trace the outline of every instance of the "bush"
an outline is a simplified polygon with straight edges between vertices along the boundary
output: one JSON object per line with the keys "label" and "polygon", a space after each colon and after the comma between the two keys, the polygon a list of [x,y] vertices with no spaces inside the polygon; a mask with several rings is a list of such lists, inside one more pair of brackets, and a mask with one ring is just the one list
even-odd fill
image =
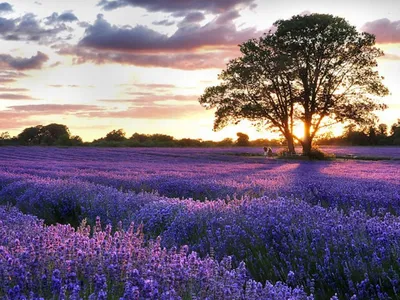
{"label": "bush", "polygon": [[329,154],[324,152],[317,147],[312,147],[312,148],[308,156],[310,159],[315,160],[327,160],[332,159],[336,156],[333,154]]}

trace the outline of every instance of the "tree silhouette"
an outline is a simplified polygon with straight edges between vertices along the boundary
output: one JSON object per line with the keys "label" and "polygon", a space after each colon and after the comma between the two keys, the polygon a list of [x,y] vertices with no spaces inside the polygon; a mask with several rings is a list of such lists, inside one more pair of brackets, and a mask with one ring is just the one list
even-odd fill
{"label": "tree silhouette", "polygon": [[238,139],[237,137],[236,144],[238,146],[248,146],[250,145],[249,140],[249,136],[246,134],[239,132],[237,134]]}
{"label": "tree silhouette", "polygon": [[[304,154],[309,155],[313,140],[324,121],[331,119],[335,122],[349,121],[359,124],[371,124],[375,119],[374,110],[384,109],[385,105],[379,103],[373,96],[386,96],[389,90],[382,84],[382,79],[374,69],[377,65],[376,59],[384,53],[375,47],[375,38],[372,34],[360,33],[344,19],[325,14],[314,14],[304,16],[295,16],[288,20],[280,20],[274,23],[277,29],[274,33],[270,32],[258,39],[252,39],[240,45],[241,57],[231,60],[219,76],[221,85],[207,88],[198,101],[207,109],[216,109],[215,114],[214,130],[218,130],[229,124],[236,124],[245,119],[252,121],[255,126],[275,128],[285,137],[290,152],[294,152],[294,140],[298,140],[302,145]],[[295,135],[293,129],[298,122],[304,124],[304,134],[302,138]]]}
{"label": "tree silhouette", "polygon": [[113,141],[117,142],[120,141],[124,141],[126,139],[125,135],[126,135],[125,131],[123,129],[119,129],[117,130],[113,130],[106,135],[105,140],[108,141]]}

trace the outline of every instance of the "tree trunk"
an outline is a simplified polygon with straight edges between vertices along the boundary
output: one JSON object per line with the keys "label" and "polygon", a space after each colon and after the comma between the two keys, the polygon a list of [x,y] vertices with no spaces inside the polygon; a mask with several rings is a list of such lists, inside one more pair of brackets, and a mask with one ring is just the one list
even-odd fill
{"label": "tree trunk", "polygon": [[311,127],[310,123],[312,122],[305,122],[304,125],[304,137],[302,143],[303,151],[303,155],[308,156],[309,156],[312,146],[312,141],[310,131]]}
{"label": "tree trunk", "polygon": [[286,133],[285,136],[287,142],[288,152],[291,154],[295,154],[295,147],[293,135],[289,133]]}

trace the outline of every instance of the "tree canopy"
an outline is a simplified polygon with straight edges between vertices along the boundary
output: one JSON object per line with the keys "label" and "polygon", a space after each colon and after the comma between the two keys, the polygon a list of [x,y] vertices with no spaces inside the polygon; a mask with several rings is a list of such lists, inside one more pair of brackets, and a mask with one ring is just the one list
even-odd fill
{"label": "tree canopy", "polygon": [[[198,101],[208,109],[216,109],[215,114],[214,130],[218,130],[229,124],[236,124],[245,119],[252,121],[255,126],[272,128],[279,131],[287,141],[289,151],[294,152],[294,140],[298,141],[303,145],[303,154],[309,154],[313,140],[321,126],[334,122],[350,121],[359,124],[369,124],[375,120],[374,110],[386,108],[375,97],[388,95],[388,89],[383,85],[382,80],[375,68],[377,64],[376,59],[384,54],[375,46],[375,37],[367,32],[360,33],[344,19],[325,14],[313,14],[304,16],[295,16],[288,20],[280,20],[274,23],[276,31],[264,35],[258,39],[252,39],[240,45],[241,57],[231,60],[224,71],[219,75],[220,85],[207,88]],[[297,124],[304,124],[304,137],[295,136],[294,129]]]}

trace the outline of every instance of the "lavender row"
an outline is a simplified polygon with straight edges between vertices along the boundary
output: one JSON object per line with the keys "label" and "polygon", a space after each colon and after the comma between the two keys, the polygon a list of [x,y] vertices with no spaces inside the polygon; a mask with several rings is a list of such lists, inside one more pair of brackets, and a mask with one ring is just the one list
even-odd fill
{"label": "lavender row", "polygon": [[35,218],[21,214],[15,210],[6,210],[0,206],[0,298],[7,299],[127,299],[289,299],[313,299],[298,288],[291,288],[281,283],[273,285],[268,282],[264,286],[249,278],[243,263],[235,270],[228,256],[219,263],[210,258],[200,259],[195,252],[189,252],[187,247],[168,251],[160,247],[159,239],[145,246],[140,230],[135,232],[132,225],[125,231],[120,229],[113,233],[110,225],[103,231],[98,218],[93,236],[89,235],[91,228],[83,223],[76,232],[70,225],[45,226]]}
{"label": "lavender row", "polygon": [[76,225],[85,217],[93,225],[97,214],[107,223],[117,225],[119,219],[123,220],[122,227],[126,228],[131,221],[144,224],[144,231],[147,237],[162,237],[162,245],[170,249],[177,246],[187,245],[203,257],[210,255],[219,261],[227,256],[232,256],[234,265],[238,267],[241,260],[245,261],[253,278],[262,282],[266,280],[284,282],[292,286],[304,286],[307,291],[325,299],[332,296],[336,293],[345,298],[349,298],[354,294],[361,298],[388,297],[396,297],[400,289],[399,283],[400,265],[399,255],[400,251],[400,219],[380,210],[373,219],[364,212],[351,209],[346,215],[335,209],[326,209],[318,205],[312,206],[301,200],[277,199],[231,199],[202,202],[161,197],[155,194],[143,194],[123,193],[112,188],[71,180],[32,180],[17,180],[2,189],[0,199],[14,204],[24,211],[45,218],[48,223],[62,222]]}
{"label": "lavender row", "polygon": [[381,210],[400,216],[400,163],[374,162],[279,162],[271,160],[236,158],[236,161],[225,161],[181,158],[176,161],[168,160],[164,162],[141,158],[128,162],[121,156],[121,162],[109,163],[100,160],[87,165],[85,161],[73,163],[45,160],[40,165],[24,160],[12,160],[0,162],[0,186],[4,186],[13,177],[37,179],[71,180],[75,182],[93,183],[127,192],[156,191],[160,194],[169,197],[201,199],[212,199],[224,198],[228,195],[259,197],[263,196],[299,198],[312,204],[320,204],[326,207],[334,207],[348,211],[352,208],[363,210],[374,217]]}
{"label": "lavender row", "polygon": [[158,234],[163,231],[163,246],[169,246],[189,244],[193,250],[203,255],[210,253],[218,259],[222,259],[226,255],[232,256],[237,263],[243,259],[254,278],[260,280],[283,281],[292,286],[301,285],[321,299],[327,299],[336,293],[344,300],[356,295],[356,299],[397,299],[400,294],[400,218],[387,214],[372,218],[359,211],[351,211],[346,215],[336,210],[325,209],[320,206],[311,206],[303,201],[261,198],[249,200],[216,201],[203,203],[188,201],[154,202],[141,209],[135,219],[144,223],[145,230]]}
{"label": "lavender row", "polygon": [[[53,147],[49,148],[45,147],[2,147],[0,153],[0,159],[6,157],[8,158],[13,156],[18,159],[25,157],[34,160],[41,161],[48,158],[65,160],[67,155],[71,161],[80,161],[84,158],[89,161],[97,160],[96,158],[106,159],[108,161],[112,160],[116,161],[120,161],[121,156],[130,159],[139,156],[155,156],[172,158],[177,157],[212,157],[229,154],[254,154],[263,155],[262,147],[203,148],[89,148],[57,148]],[[351,154],[356,156],[373,157],[383,157],[396,159],[400,158],[400,147],[396,146],[321,146],[320,149],[325,152],[338,155],[346,155]],[[276,147],[272,146],[273,153],[280,151],[284,147]],[[302,148],[295,148],[300,152]],[[31,156],[34,151],[35,155]]]}

